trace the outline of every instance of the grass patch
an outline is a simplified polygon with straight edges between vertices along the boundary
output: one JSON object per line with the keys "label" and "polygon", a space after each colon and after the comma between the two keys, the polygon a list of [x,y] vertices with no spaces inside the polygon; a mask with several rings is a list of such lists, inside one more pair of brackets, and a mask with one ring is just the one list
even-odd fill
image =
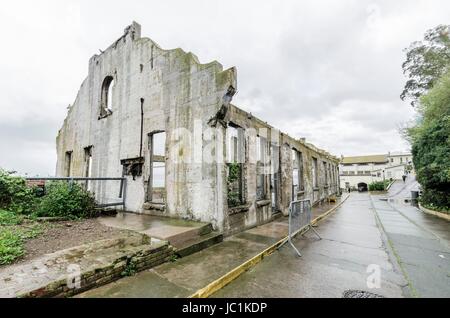
{"label": "grass patch", "polygon": [[3,210],[0,209],[0,226],[14,225],[18,225],[22,224],[23,220],[23,217],[12,212]]}
{"label": "grass patch", "polygon": [[[25,249],[24,245],[26,241],[34,238],[44,232],[44,228],[41,224],[31,223],[24,225],[11,224],[6,226],[4,225],[0,226],[0,266],[4,265],[8,265],[13,263],[25,254]],[[4,219],[11,223],[16,223],[20,221],[15,219],[4,213]],[[19,222],[22,223],[23,219]]]}

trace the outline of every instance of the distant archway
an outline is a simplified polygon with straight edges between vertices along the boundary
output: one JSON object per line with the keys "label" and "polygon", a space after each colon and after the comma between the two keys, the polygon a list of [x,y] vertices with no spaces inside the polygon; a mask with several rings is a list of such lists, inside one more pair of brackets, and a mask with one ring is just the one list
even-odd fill
{"label": "distant archway", "polygon": [[363,183],[358,183],[358,191],[361,192],[367,192],[368,190],[368,186],[367,184],[362,182]]}

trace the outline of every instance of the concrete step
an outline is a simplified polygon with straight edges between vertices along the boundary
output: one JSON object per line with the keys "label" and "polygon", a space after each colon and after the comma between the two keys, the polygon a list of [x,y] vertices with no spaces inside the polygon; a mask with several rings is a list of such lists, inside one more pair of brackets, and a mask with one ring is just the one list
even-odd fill
{"label": "concrete step", "polygon": [[169,242],[173,246],[181,246],[186,242],[196,240],[203,236],[208,235],[213,231],[212,224],[208,223],[189,221],[164,217],[126,213],[119,213],[114,217],[102,217],[98,219],[104,225],[117,228],[130,230],[145,234],[153,238]]}
{"label": "concrete step", "polygon": [[179,244],[172,244],[175,248],[175,254],[180,257],[184,257],[198,252],[209,247],[222,242],[223,240],[223,234],[215,232],[210,232],[210,233],[197,237],[187,241],[185,241]]}
{"label": "concrete step", "polygon": [[[0,298],[33,298],[66,297],[95,288],[122,278],[127,271],[142,271],[162,264],[171,260],[174,254],[173,248],[166,242],[155,241],[148,237],[139,233],[129,232],[118,238],[97,241],[49,254],[22,264],[8,267],[0,270]],[[78,276],[72,276],[74,272],[68,271],[71,267],[80,272]],[[74,277],[79,277],[78,281],[71,286],[70,282],[73,282]]]}
{"label": "concrete step", "polygon": [[189,229],[185,229],[184,231],[170,235],[165,236],[161,239],[163,239],[169,242],[172,246],[176,246],[184,244],[186,242],[197,239],[203,236],[207,235],[211,233],[213,229],[211,224],[205,224],[198,227],[194,227]]}

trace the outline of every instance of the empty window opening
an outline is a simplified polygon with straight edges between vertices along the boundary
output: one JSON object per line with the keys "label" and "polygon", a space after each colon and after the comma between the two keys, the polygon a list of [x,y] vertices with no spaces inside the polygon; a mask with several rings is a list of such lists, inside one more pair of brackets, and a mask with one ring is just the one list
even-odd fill
{"label": "empty window opening", "polygon": [[230,126],[227,130],[226,141],[227,167],[227,185],[228,195],[227,199],[229,208],[237,207],[244,204],[243,183],[243,172],[245,159],[244,130],[239,127],[234,127]]}
{"label": "empty window opening", "polygon": [[292,149],[292,153],[293,173],[292,178],[293,196],[293,200],[297,199],[296,198],[296,195],[299,191],[299,177],[298,158],[298,152],[294,149]]}
{"label": "empty window opening", "polygon": [[313,158],[312,163],[312,170],[313,188],[316,189],[317,189],[319,185],[318,178],[318,162],[317,158]]}
{"label": "empty window opening", "polygon": [[324,185],[327,186],[329,185],[329,175],[328,166],[327,162],[323,162],[324,179]]}
{"label": "empty window opening", "polygon": [[166,203],[166,132],[157,132],[149,135],[149,144],[151,156],[151,164],[150,162],[151,170],[149,184],[149,201],[155,203]]}
{"label": "empty window opening", "polygon": [[280,146],[278,145],[272,144],[271,149],[271,171],[270,190],[272,205],[272,211],[275,213],[279,211],[279,198],[280,176]]}
{"label": "empty window opening", "polygon": [[111,114],[113,109],[113,94],[115,82],[113,77],[111,76],[107,76],[104,81],[102,86],[101,105],[101,117],[103,117]]}
{"label": "empty window opening", "polygon": [[121,163],[123,167],[123,175],[126,176],[132,176],[135,181],[137,177],[141,177],[143,168],[144,160],[141,156],[137,158],[127,159],[121,161]]}
{"label": "empty window opening", "polygon": [[65,158],[64,171],[65,177],[70,177],[72,173],[71,168],[72,170],[72,156],[73,152],[71,151],[67,151],[65,154]]}
{"label": "empty window opening", "polygon": [[[85,171],[85,177],[87,178],[91,178],[92,176],[92,146],[88,147],[87,146],[84,150]],[[86,188],[89,192],[91,190],[92,184],[91,186],[91,181],[86,181]]]}
{"label": "empty window opening", "polygon": [[266,193],[266,176],[267,154],[267,139],[258,135],[256,144],[257,152],[257,179],[256,200],[262,200],[266,199],[267,194]]}
{"label": "empty window opening", "polygon": [[295,195],[299,192],[304,191],[304,182],[303,177],[304,173],[303,164],[303,154],[295,149],[292,149],[292,153],[293,175],[293,190],[294,198],[295,200]]}

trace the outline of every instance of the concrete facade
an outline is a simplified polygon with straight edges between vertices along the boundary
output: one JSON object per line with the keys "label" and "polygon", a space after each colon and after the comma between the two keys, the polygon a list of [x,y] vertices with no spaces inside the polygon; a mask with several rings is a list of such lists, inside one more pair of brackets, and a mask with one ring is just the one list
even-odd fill
{"label": "concrete facade", "polygon": [[[282,133],[248,113],[231,104],[237,89],[237,73],[235,68],[226,70],[217,62],[201,65],[196,56],[180,49],[164,50],[150,39],[141,37],[141,26],[134,22],[118,40],[101,54],[93,56],[89,62],[89,75],[84,81],[57,137],[57,177],[126,177],[126,211],[145,213],[212,223],[215,229],[229,234],[268,222],[279,212],[287,214],[291,199],[311,199],[315,204],[339,192],[338,159],[303,140],[297,140]],[[116,199],[120,188],[119,183],[91,181],[86,186],[94,192],[98,201],[104,203]]]}
{"label": "concrete facade", "polygon": [[340,185],[341,189],[349,189],[347,188],[357,189],[359,184],[364,183],[368,185],[371,183],[386,180],[402,180],[402,178],[408,171],[413,169],[412,162],[412,154],[408,153],[393,152],[386,155],[377,155],[353,157],[342,157],[340,165]]}

